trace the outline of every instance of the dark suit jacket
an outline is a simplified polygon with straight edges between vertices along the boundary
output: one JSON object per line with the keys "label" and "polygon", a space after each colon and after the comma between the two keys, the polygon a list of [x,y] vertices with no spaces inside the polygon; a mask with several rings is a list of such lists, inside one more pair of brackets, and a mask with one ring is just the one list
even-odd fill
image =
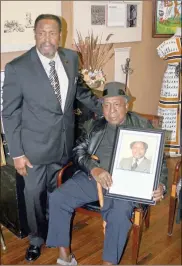
{"label": "dark suit jacket", "polygon": [[2,113],[5,132],[11,156],[15,158],[24,154],[29,158],[32,164],[47,164],[60,161],[65,146],[68,158],[70,156],[74,140],[74,123],[75,119],[73,109],[73,105],[75,98],[84,103],[89,108],[97,113],[101,114],[101,105],[89,89],[77,86],[78,72],[78,58],[77,53],[71,50],[60,48],[58,52],[68,77],[69,82],[67,95],[64,112],[62,113],[60,106],[46,73],[37,54],[35,46],[26,53],[7,64],[5,70],[5,79],[3,89],[3,111]]}

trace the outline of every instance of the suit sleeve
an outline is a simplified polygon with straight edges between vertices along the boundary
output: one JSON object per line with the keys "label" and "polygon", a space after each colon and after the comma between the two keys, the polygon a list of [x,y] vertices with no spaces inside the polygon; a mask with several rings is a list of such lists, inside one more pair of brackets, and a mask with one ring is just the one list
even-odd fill
{"label": "suit sleeve", "polygon": [[[101,116],[103,115],[102,106],[102,105],[98,98],[93,94],[91,90],[87,85],[83,79],[83,77],[80,73],[78,76],[77,87],[77,89],[76,98],[81,102],[88,108],[92,111],[96,113],[97,115]],[[78,57],[77,55],[76,62],[77,68],[78,70]]]}
{"label": "suit sleeve", "polygon": [[19,83],[17,74],[14,68],[11,64],[7,64],[5,70],[5,77],[3,89],[3,105],[2,116],[3,124],[5,131],[5,135],[8,143],[8,147],[10,152],[11,157],[18,157],[23,155],[24,153],[22,146],[21,139],[21,125],[22,109],[22,105],[23,95],[22,95],[20,83]]}

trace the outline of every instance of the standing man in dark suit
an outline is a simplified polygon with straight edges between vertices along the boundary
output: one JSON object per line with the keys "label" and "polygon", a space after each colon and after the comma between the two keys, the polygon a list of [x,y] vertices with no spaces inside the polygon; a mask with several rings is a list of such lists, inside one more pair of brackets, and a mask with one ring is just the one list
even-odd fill
{"label": "standing man in dark suit", "polygon": [[28,223],[30,231],[29,236],[30,244],[25,256],[28,261],[36,260],[40,255],[40,247],[45,241],[47,232],[46,207],[46,196],[56,188],[56,173],[68,160],[71,154],[74,140],[74,126],[75,119],[74,115],[73,104],[76,98],[96,113],[101,114],[101,105],[89,89],[77,85],[78,73],[78,57],[76,52],[67,49],[59,48],[61,32],[61,22],[58,16],[48,14],[44,14],[37,17],[34,27],[36,46],[21,56],[15,59],[6,65],[3,92],[3,122],[10,152],[10,154],[14,161],[14,165],[19,174],[24,177],[25,186],[24,190],[26,205]]}

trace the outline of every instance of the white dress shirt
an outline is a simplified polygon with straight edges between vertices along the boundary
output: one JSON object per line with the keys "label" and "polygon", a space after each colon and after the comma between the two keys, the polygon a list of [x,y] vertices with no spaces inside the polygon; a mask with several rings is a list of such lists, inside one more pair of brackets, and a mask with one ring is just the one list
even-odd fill
{"label": "white dress shirt", "polygon": [[[41,62],[48,77],[49,78],[50,69],[51,67],[49,64],[50,61],[55,61],[55,69],[56,69],[59,81],[61,97],[61,106],[63,113],[64,111],[64,110],[66,99],[68,88],[68,78],[63,65],[60,58],[58,54],[58,52],[56,52],[55,57],[52,59],[50,59],[44,56],[36,49],[38,55]],[[14,159],[20,158],[24,156],[24,155],[21,156],[13,158]]]}
{"label": "white dress shirt", "polygon": [[62,101],[61,104],[62,110],[64,113],[64,110],[66,99],[68,88],[68,78],[63,65],[57,51],[54,58],[50,59],[41,54],[38,50],[37,48],[36,50],[41,62],[48,77],[49,79],[50,70],[51,66],[50,68],[49,62],[51,61],[55,61],[55,68],[58,76],[60,88],[61,97]]}

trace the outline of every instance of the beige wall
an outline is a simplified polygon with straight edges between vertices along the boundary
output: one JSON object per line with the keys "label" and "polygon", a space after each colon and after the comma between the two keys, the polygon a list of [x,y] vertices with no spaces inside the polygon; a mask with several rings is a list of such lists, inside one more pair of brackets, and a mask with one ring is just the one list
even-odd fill
{"label": "beige wall", "polygon": [[[156,50],[157,46],[165,40],[164,38],[152,38],[152,1],[143,1],[143,19],[142,38],[142,42],[127,43],[115,44],[113,48],[120,47],[131,47],[131,66],[134,71],[130,77],[130,83],[129,90],[132,96],[136,98],[133,105],[133,110],[143,113],[153,114],[157,114],[157,107],[159,99],[161,85],[164,72],[166,65],[158,56]],[[62,6],[62,17],[66,20],[67,24],[67,37],[65,46],[70,49],[72,46],[73,26],[72,28],[73,20],[72,12],[73,8],[73,4],[72,1],[63,1]],[[1,69],[4,69],[5,64],[9,61],[23,53],[23,52],[3,53],[1,57]],[[114,77],[114,58],[105,66],[104,71],[107,76],[107,81],[112,81]]]}

